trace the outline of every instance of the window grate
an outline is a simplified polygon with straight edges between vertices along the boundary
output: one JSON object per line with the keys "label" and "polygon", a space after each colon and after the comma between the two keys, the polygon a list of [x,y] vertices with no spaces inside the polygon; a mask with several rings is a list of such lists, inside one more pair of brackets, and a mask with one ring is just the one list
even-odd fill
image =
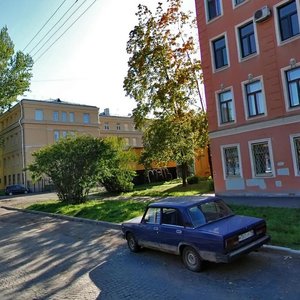
{"label": "window grate", "polygon": [[272,170],[270,156],[268,143],[264,142],[265,143],[260,143],[252,144],[252,152],[254,160],[254,164],[255,172],[256,175],[272,175]]}
{"label": "window grate", "polygon": [[237,147],[227,147],[229,148],[224,148],[224,152],[225,164],[226,177],[236,176],[240,176],[240,165],[239,160],[238,151]]}

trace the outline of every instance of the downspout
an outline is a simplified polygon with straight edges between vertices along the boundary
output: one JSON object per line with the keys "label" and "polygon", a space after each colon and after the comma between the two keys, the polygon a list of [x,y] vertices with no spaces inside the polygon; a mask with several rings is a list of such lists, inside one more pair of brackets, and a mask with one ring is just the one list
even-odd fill
{"label": "downspout", "polygon": [[26,165],[25,162],[25,158],[24,135],[24,129],[22,124],[23,116],[24,118],[23,111],[22,100],[19,102],[20,106],[21,113],[19,121],[18,121],[20,126],[21,132],[21,146],[22,164],[22,179],[24,179],[24,184],[26,188],[27,186],[27,178],[26,171],[24,170]]}

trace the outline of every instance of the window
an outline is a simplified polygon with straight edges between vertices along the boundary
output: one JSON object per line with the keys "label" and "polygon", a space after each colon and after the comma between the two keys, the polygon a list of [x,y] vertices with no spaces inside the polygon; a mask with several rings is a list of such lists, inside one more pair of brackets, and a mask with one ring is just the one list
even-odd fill
{"label": "window", "polygon": [[296,1],[294,0],[295,1],[290,1],[283,5],[279,7],[277,11],[278,15],[278,21],[279,25],[280,37],[281,41],[284,41],[290,38],[299,34],[300,32],[299,28],[299,24],[297,10]]}
{"label": "window", "polygon": [[121,130],[121,126],[119,122],[116,127],[116,128],[118,131]]}
{"label": "window", "polygon": [[256,176],[269,176],[273,174],[272,166],[268,142],[259,142],[251,144],[251,149],[253,162],[254,174]]}
{"label": "window", "polygon": [[61,115],[62,122],[67,122],[67,113],[66,112],[62,112]]}
{"label": "window", "polygon": [[223,150],[224,165],[225,171],[225,176],[226,178],[231,177],[239,177],[241,176],[240,165],[239,155],[238,148],[237,146],[233,146],[229,147],[224,147]]}
{"label": "window", "polygon": [[65,138],[66,138],[68,134],[67,131],[62,131],[62,137]]}
{"label": "window", "polygon": [[75,117],[74,112],[70,112],[69,115],[69,121],[73,123],[74,121],[75,123]]}
{"label": "window", "polygon": [[88,124],[90,123],[90,114],[88,113],[84,113],[83,116],[83,123]]}
{"label": "window", "polygon": [[59,121],[59,113],[56,111],[54,111],[53,114],[53,121]]}
{"label": "window", "polygon": [[218,69],[228,65],[227,52],[226,47],[226,43],[225,38],[224,36],[214,41],[213,42],[213,48],[214,60],[215,68]]}
{"label": "window", "polygon": [[257,52],[256,47],[255,35],[254,31],[254,27],[253,22],[251,22],[243,26],[238,29],[239,39],[240,45],[241,57],[244,58],[248,56]]}
{"label": "window", "polygon": [[54,141],[58,141],[60,136],[59,131],[55,130],[54,133]]}
{"label": "window", "polygon": [[252,117],[265,114],[264,104],[264,100],[262,90],[262,85],[260,80],[258,80],[245,85],[246,87],[246,96],[248,112],[248,117]]}
{"label": "window", "polygon": [[109,130],[110,129],[109,124],[110,123],[104,123],[104,128],[105,130]]}
{"label": "window", "polygon": [[236,6],[246,1],[244,0],[234,0],[234,2],[235,6]]}
{"label": "window", "polygon": [[299,107],[300,105],[300,67],[296,68],[286,71],[286,78],[287,82],[288,94],[289,104],[290,108],[297,107]]}
{"label": "window", "polygon": [[232,92],[230,91],[227,91],[219,93],[218,98],[219,103],[220,119],[220,123],[222,124],[232,122],[234,121],[233,108],[233,101]]}
{"label": "window", "polygon": [[145,216],[143,220],[144,223],[156,224],[160,224],[160,208],[155,208],[150,207],[147,211]]}
{"label": "window", "polygon": [[221,0],[207,0],[207,6],[208,20],[211,20],[221,15]]}
{"label": "window", "polygon": [[44,118],[43,114],[43,110],[36,109],[35,112],[35,120],[40,121],[42,121]]}
{"label": "window", "polygon": [[136,138],[132,138],[132,146],[136,147],[137,146],[137,142]]}
{"label": "window", "polygon": [[296,176],[300,176],[300,136],[297,136],[292,138],[293,151],[293,155],[295,170],[295,174]]}
{"label": "window", "polygon": [[162,213],[162,224],[172,225],[177,226],[183,226],[183,225],[180,213],[175,209],[173,208],[163,208]]}

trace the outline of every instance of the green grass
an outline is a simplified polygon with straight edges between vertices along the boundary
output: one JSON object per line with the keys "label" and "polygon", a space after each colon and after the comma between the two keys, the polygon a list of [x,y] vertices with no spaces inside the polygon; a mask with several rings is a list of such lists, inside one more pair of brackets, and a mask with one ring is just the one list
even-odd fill
{"label": "green grass", "polygon": [[229,205],[236,214],[246,215],[263,218],[266,220],[267,224],[268,232],[271,236],[271,244],[281,246],[287,247],[295,249],[300,249],[300,209],[288,208],[262,207],[253,207],[238,205]]}
{"label": "green grass", "polygon": [[201,181],[198,183],[185,186],[186,187],[182,186],[182,182],[179,180],[173,180],[173,181],[161,183],[146,184],[144,185],[136,186],[132,192],[123,193],[122,196],[131,197],[148,196],[152,197],[156,197],[175,196],[173,197],[182,196],[189,196],[202,194],[212,192],[211,186],[212,186],[210,181]]}
{"label": "green grass", "polygon": [[[105,200],[110,196],[107,192],[96,195],[92,195],[94,199],[83,204],[69,205],[56,201],[50,201],[32,205],[26,208],[28,209],[67,215],[72,216],[97,220],[120,223],[138,216],[142,215],[146,206],[150,201],[133,200],[132,197],[137,198],[147,196],[151,197],[180,196],[196,195],[210,192],[211,184],[205,181],[183,187],[179,180],[175,180],[165,183],[151,184],[135,187],[134,191],[129,193],[122,193],[120,196],[125,199],[130,199],[132,200],[115,200],[117,198],[113,196],[114,200]],[[271,236],[271,244],[296,249],[300,249],[300,209],[263,207],[254,207],[238,205],[230,205],[233,211],[237,214],[246,215],[264,218],[267,222],[268,232]]]}

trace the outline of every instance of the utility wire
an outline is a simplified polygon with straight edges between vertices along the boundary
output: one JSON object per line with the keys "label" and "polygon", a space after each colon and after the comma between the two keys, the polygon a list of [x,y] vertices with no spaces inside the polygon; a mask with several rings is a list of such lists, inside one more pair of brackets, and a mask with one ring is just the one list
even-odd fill
{"label": "utility wire", "polygon": [[78,16],[64,32],[49,46],[35,61],[36,62],[48,51],[49,51],[50,48],[65,34],[79,19],[94,5],[97,0],[94,0],[82,13]]}
{"label": "utility wire", "polygon": [[[55,11],[51,16],[45,23],[41,28],[34,36],[25,47],[23,50],[24,52],[27,48],[37,36],[43,29],[53,17],[61,7],[67,0],[64,0],[63,2]],[[78,0],[76,0],[77,3]]]}
{"label": "utility wire", "polygon": [[[39,41],[30,51],[29,54],[31,54],[41,43],[47,36],[55,27],[65,16],[73,7],[77,2],[79,0],[76,0],[62,16],[48,31]],[[32,56],[36,55],[44,46],[66,22],[64,22],[50,37],[39,49],[39,50],[35,52]],[[68,21],[71,16],[88,0],[85,0],[70,16],[67,20]]]}

